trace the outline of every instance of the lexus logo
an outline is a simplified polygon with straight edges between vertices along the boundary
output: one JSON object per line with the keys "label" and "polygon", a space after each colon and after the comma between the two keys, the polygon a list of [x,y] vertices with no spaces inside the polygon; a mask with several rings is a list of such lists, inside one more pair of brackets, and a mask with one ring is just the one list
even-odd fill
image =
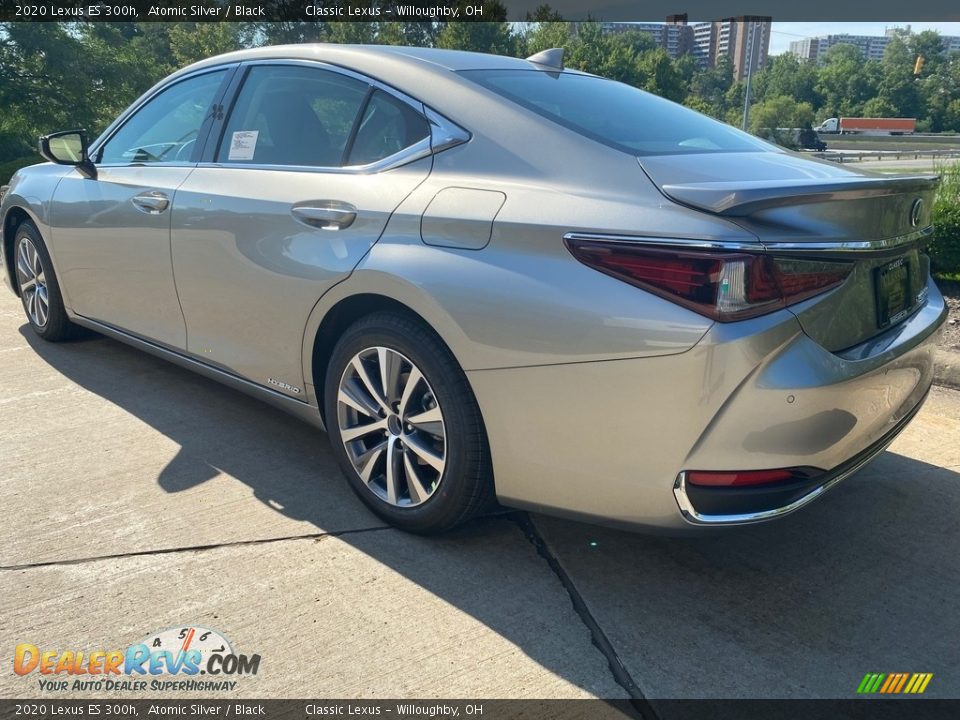
{"label": "lexus logo", "polygon": [[917,197],[913,203],[910,212],[910,222],[913,227],[918,227],[921,221],[924,205],[923,199]]}

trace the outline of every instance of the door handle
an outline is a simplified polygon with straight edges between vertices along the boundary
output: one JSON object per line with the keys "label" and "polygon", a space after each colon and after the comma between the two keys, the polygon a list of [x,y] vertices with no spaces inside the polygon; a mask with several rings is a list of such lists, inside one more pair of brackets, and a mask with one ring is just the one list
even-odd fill
{"label": "door handle", "polygon": [[312,227],[333,231],[347,228],[355,221],[357,214],[356,208],[349,204],[336,201],[323,201],[292,207],[291,212],[295,219],[302,223]]}
{"label": "door handle", "polygon": [[169,199],[164,193],[157,191],[150,191],[134,196],[131,201],[137,208],[143,212],[150,214],[158,214],[166,210],[169,205]]}

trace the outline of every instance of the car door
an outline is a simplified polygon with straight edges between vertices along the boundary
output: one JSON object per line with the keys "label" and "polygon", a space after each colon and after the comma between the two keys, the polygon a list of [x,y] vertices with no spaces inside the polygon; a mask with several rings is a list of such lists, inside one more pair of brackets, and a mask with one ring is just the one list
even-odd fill
{"label": "car door", "polygon": [[333,285],[346,278],[380,236],[395,207],[430,173],[430,129],[421,106],[349,72],[314,63],[276,62],[249,65],[216,144],[211,137],[208,162],[202,162],[178,190],[173,212],[172,253],[178,292],[187,326],[189,352],[203,360],[288,395],[305,400],[301,347],[308,316],[320,297]]}
{"label": "car door", "polygon": [[55,189],[52,210],[52,239],[63,285],[74,312],[181,351],[186,347],[185,326],[176,293],[170,255],[170,218],[175,192],[195,167],[206,134],[212,122],[212,110],[232,68],[219,68],[177,80],[149,98],[92,151],[98,174],[93,180],[75,171],[66,176]]}

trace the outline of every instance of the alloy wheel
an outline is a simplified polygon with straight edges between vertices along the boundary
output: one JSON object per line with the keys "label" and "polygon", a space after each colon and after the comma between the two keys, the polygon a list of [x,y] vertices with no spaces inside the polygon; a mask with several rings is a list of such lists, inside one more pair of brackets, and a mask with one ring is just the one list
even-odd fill
{"label": "alloy wheel", "polygon": [[16,266],[22,301],[29,317],[36,326],[42,328],[46,326],[49,316],[49,297],[45,274],[37,248],[29,237],[22,237],[18,246]]}
{"label": "alloy wheel", "polygon": [[447,456],[446,435],[443,414],[432,388],[418,367],[405,356],[392,349],[378,346],[365,349],[355,355],[347,365],[340,379],[337,398],[338,428],[348,457],[361,480],[381,500],[398,507],[412,507],[426,502],[436,491],[442,479]]}

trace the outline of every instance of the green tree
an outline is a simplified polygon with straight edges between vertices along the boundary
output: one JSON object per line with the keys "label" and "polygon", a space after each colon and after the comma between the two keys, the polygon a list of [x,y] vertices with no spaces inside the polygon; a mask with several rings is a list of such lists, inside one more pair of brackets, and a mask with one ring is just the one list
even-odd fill
{"label": "green tree", "polygon": [[212,56],[249,47],[253,42],[253,28],[242,23],[172,23],[169,30],[170,48],[177,66],[184,66]]}
{"label": "green tree", "polygon": [[816,88],[817,82],[817,69],[815,64],[803,61],[791,52],[771,57],[766,67],[756,74],[753,83],[753,95],[759,102],[768,97],[789,96],[801,102],[806,102],[813,106],[818,106],[822,100]]}
{"label": "green tree", "polygon": [[750,119],[750,131],[761,136],[765,131],[774,130],[778,128],[802,128],[812,124],[814,117],[813,107],[808,102],[799,102],[790,96],[782,95],[766,99],[760,103],[751,106]]}
{"label": "green tree", "polygon": [[[734,83],[733,64],[730,58],[723,55],[718,61],[716,67],[700,70],[690,79],[688,101],[691,97],[697,99],[697,108],[706,108],[700,111],[722,120],[728,111],[728,104],[727,95]],[[740,103],[742,107],[742,97]]]}
{"label": "green tree", "polygon": [[823,100],[817,115],[822,118],[860,115],[866,101],[876,96],[879,82],[882,72],[880,65],[877,61],[865,60],[857,47],[849,44],[837,44],[826,52],[824,64],[818,69],[816,88]]}
{"label": "green tree", "polygon": [[902,117],[920,117],[924,115],[923,101],[914,73],[915,57],[907,43],[901,36],[894,36],[886,46],[882,63],[882,76],[877,88],[876,107],[887,108],[887,114]]}

